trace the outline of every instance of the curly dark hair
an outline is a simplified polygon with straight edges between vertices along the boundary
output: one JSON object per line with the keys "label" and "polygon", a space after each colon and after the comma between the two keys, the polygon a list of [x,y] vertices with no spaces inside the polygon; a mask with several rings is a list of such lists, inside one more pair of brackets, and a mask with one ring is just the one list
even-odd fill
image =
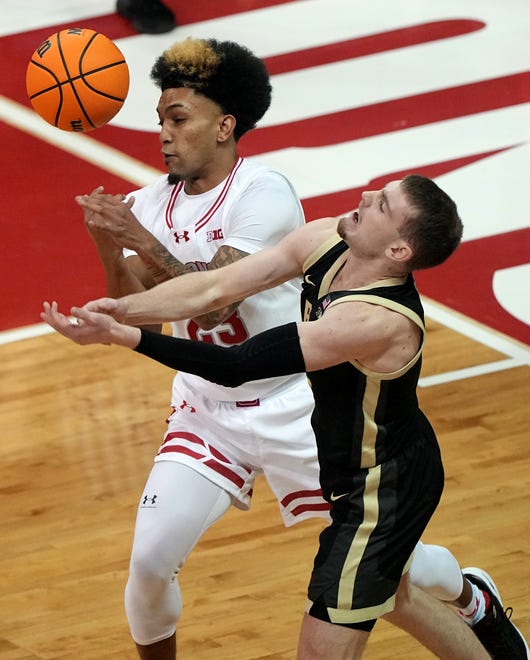
{"label": "curly dark hair", "polygon": [[458,214],[455,202],[431,179],[417,174],[410,174],[404,178],[402,184],[408,199],[414,210],[406,219],[401,228],[400,234],[409,244],[414,252],[408,263],[409,270],[425,269],[439,265],[449,257],[456,249],[461,241],[463,230],[463,224]]}
{"label": "curly dark hair", "polygon": [[161,90],[183,87],[190,88],[207,97],[219,105],[224,113],[233,115],[236,120],[234,135],[236,141],[245,133],[255,127],[270,105],[272,90],[267,69],[263,61],[242,45],[229,41],[219,41],[215,39],[188,39],[176,43],[164,52],[156,61],[151,71],[151,78]]}

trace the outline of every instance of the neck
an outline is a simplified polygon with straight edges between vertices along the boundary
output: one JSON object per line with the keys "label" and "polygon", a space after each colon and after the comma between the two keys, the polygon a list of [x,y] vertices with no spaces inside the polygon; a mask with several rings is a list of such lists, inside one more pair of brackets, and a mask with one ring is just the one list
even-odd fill
{"label": "neck", "polygon": [[229,156],[221,159],[216,158],[215,162],[205,166],[202,172],[196,176],[192,176],[186,179],[184,183],[184,189],[187,194],[192,195],[200,194],[208,191],[214,188],[227,178],[240,157],[237,153],[233,153]]}
{"label": "neck", "polygon": [[376,260],[372,258],[364,260],[350,254],[347,259],[344,265],[338,273],[333,282],[332,289],[352,289],[359,288],[370,285],[382,280],[393,278],[405,279],[408,274],[406,270],[396,268],[386,260]]}

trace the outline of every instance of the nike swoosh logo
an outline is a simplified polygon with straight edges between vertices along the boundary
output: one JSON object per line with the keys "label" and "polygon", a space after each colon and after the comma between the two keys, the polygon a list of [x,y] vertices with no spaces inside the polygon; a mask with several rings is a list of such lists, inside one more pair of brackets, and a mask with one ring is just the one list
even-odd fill
{"label": "nike swoosh logo", "polygon": [[347,495],[348,495],[348,493],[344,493],[340,495],[335,495],[333,492],[330,496],[330,500],[332,501],[336,501]]}

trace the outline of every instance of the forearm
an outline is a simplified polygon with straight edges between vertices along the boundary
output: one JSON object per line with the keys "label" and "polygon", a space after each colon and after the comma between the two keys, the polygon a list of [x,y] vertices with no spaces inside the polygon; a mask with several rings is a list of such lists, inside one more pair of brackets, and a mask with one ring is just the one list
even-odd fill
{"label": "forearm", "polygon": [[142,332],[147,332],[154,336],[163,336],[149,330],[142,330],[136,327],[120,324],[116,322],[112,322],[112,325],[109,331],[110,334],[109,341],[103,343],[107,343],[132,349],[136,349],[141,340]]}
{"label": "forearm", "polygon": [[119,257],[110,262],[102,262],[103,268],[105,273],[107,289],[107,296],[117,298],[145,291],[145,287],[138,278],[127,265],[127,260],[123,257]]}
{"label": "forearm", "polygon": [[161,283],[188,273],[192,272],[190,268],[176,258],[157,240],[153,236],[151,241],[145,243],[137,248],[137,253],[148,270],[156,283]]}
{"label": "forearm", "polygon": [[144,292],[126,296],[122,298],[126,311],[124,322],[133,325],[143,325],[151,323],[162,323],[193,318],[198,315],[212,311],[222,306],[215,292],[215,279],[214,272],[205,271],[200,273],[192,273],[166,281]]}
{"label": "forearm", "polygon": [[[150,273],[156,283],[160,284],[167,281],[195,271],[174,257],[163,245],[157,241],[146,249],[139,249],[138,254],[143,263]],[[199,326],[205,330],[209,330],[213,328],[230,316],[240,303],[234,303],[221,308],[198,316],[194,319]],[[128,291],[119,295],[126,295],[126,293],[135,293],[135,291]]]}
{"label": "forearm", "polygon": [[228,348],[141,331],[141,338],[134,347],[129,344],[136,342],[137,336],[126,335],[121,339],[137,351],[173,369],[197,375],[213,382],[230,387],[236,387],[244,382],[305,372],[305,365],[299,341],[296,322],[293,322],[259,334],[239,345]]}

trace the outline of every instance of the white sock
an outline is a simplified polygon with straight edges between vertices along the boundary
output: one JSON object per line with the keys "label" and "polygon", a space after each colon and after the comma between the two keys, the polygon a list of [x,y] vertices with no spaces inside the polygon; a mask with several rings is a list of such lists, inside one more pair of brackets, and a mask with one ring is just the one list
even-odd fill
{"label": "white sock", "polygon": [[472,597],[469,605],[465,608],[456,610],[468,625],[473,626],[484,617],[486,610],[486,602],[484,594],[482,590],[478,588],[475,584],[471,584],[472,588]]}

